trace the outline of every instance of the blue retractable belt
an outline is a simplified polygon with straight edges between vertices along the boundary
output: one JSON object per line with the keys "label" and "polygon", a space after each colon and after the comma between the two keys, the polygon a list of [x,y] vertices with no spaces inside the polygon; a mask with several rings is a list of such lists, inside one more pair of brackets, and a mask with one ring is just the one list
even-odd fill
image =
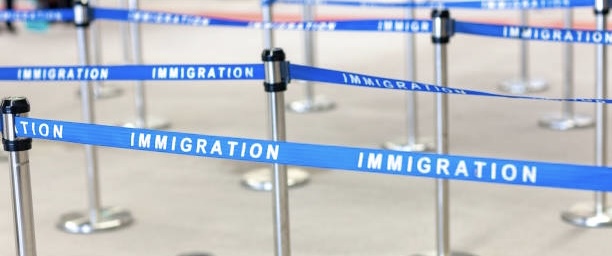
{"label": "blue retractable belt", "polygon": [[369,173],[438,178],[504,184],[604,191],[612,191],[612,169],[605,167],[490,158],[408,152],[362,148],[272,141],[142,129],[58,121],[21,117],[17,117],[15,120],[17,136],[23,137],[127,149],[186,155],[268,163],[274,163],[330,169],[338,169]]}

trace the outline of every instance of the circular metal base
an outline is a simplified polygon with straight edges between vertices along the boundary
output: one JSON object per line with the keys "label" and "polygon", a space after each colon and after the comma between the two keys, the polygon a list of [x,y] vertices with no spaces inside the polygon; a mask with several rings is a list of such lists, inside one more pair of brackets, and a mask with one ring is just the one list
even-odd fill
{"label": "circular metal base", "polygon": [[561,216],[562,220],[570,224],[581,227],[595,228],[600,227],[612,227],[612,212],[610,207],[603,212],[596,212],[594,206],[591,204],[580,204],[573,207],[569,210],[562,213]]}
{"label": "circular metal base", "polygon": [[[470,253],[464,252],[455,251],[451,251],[449,254],[449,256],[475,256],[475,255]],[[411,256],[438,256],[437,252],[426,252],[424,253],[420,253],[414,254]]]}
{"label": "circular metal base", "polygon": [[88,213],[79,212],[75,212],[62,215],[58,224],[58,228],[68,233],[81,234],[88,234],[116,229],[128,226],[133,222],[132,214],[129,211],[115,207],[108,207],[101,210],[99,214],[99,221],[96,223],[91,223]]}
{"label": "circular metal base", "polygon": [[170,127],[170,123],[169,121],[154,117],[148,117],[146,121],[145,127],[138,127],[135,122],[129,122],[122,125],[123,127],[132,128],[136,128],[157,129],[166,129]]}
{"label": "circular metal base", "polygon": [[576,128],[584,128],[589,127],[594,125],[594,121],[591,117],[584,115],[576,114],[572,116],[555,114],[551,114],[543,117],[538,121],[539,126],[545,128],[562,131],[568,130]]}
{"label": "circular metal base", "polygon": [[423,152],[432,151],[435,149],[432,143],[418,143],[412,144],[406,143],[400,144],[402,143],[392,142],[390,141],[388,142],[383,143],[382,148],[390,150],[409,152]]}
{"label": "circular metal base", "polygon": [[[259,168],[251,171],[243,175],[241,183],[246,187],[250,189],[261,191],[272,191],[272,168]],[[287,184],[289,188],[294,187],[306,184],[309,180],[309,174],[305,170],[297,168],[287,168]]]}
{"label": "circular metal base", "polygon": [[[110,85],[94,85],[93,89],[93,95],[95,99],[105,99],[117,97],[123,94],[123,89],[119,87]],[[80,96],[80,88],[77,92],[77,96]]]}
{"label": "circular metal base", "polygon": [[507,93],[516,94],[522,94],[534,92],[539,92],[544,91],[548,89],[548,84],[545,80],[539,79],[521,80],[523,79],[516,79],[512,80],[502,81],[499,86],[499,89]]}
{"label": "circular metal base", "polygon": [[315,99],[309,100],[308,99],[302,100],[294,101],[287,104],[287,109],[293,112],[297,113],[301,113],[320,112],[331,110],[335,107],[335,103],[328,99],[323,96],[317,96],[313,98]]}

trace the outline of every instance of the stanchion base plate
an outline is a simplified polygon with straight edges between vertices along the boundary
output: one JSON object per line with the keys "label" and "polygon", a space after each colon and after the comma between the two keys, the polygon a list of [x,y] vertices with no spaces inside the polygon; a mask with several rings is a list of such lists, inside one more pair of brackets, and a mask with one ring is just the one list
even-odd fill
{"label": "stanchion base plate", "polygon": [[132,128],[136,128],[157,129],[166,129],[170,127],[170,123],[169,121],[154,117],[148,117],[147,120],[147,124],[143,127],[138,127],[135,122],[129,122],[122,125],[123,127]]}
{"label": "stanchion base plate", "polygon": [[[259,168],[248,172],[243,176],[241,181],[242,185],[250,189],[260,191],[272,191],[272,168]],[[295,187],[306,184],[309,180],[310,176],[305,170],[297,168],[287,168],[287,184],[289,188]]]}
{"label": "stanchion base plate", "polygon": [[63,231],[76,234],[89,234],[121,228],[130,225],[133,221],[132,215],[129,211],[115,207],[108,207],[102,209],[99,214],[99,222],[95,223],[91,223],[90,219],[88,214],[83,212],[75,212],[62,215],[58,224],[58,228]]}
{"label": "stanchion base plate", "polygon": [[[455,251],[451,251],[448,256],[475,256],[475,254],[473,254],[465,252]],[[437,252],[433,251],[431,252],[417,253],[410,256],[438,256]]]}
{"label": "stanchion base plate", "polygon": [[562,131],[578,128],[586,128],[594,125],[594,121],[591,117],[584,115],[576,114],[572,116],[562,115],[557,114],[555,115],[551,114],[543,117],[538,121],[539,126],[545,128]]}
{"label": "stanchion base plate", "polygon": [[322,112],[331,110],[335,108],[335,103],[328,99],[323,96],[317,96],[310,100],[301,100],[290,102],[287,106],[287,110],[297,113],[301,113]]}
{"label": "stanchion base plate", "polygon": [[504,92],[514,94],[521,94],[544,91],[548,89],[548,84],[545,80],[541,79],[531,79],[529,80],[516,79],[512,80],[502,81],[499,86],[499,89]]}
{"label": "stanchion base plate", "polygon": [[400,144],[402,143],[392,142],[391,141],[383,143],[382,148],[390,150],[409,152],[425,152],[432,151],[436,148],[430,143],[416,143],[412,144],[406,143]]}
{"label": "stanchion base plate", "polygon": [[580,227],[596,228],[601,227],[612,227],[612,208],[605,209],[605,212],[596,212],[594,206],[591,204],[580,204],[573,207],[569,210],[562,213],[561,217],[564,222]]}
{"label": "stanchion base plate", "polygon": [[[123,93],[123,89],[119,87],[110,85],[98,85],[96,86],[94,85],[93,95],[95,99],[105,99],[117,97],[122,95]],[[80,88],[77,92],[77,96],[80,96]]]}

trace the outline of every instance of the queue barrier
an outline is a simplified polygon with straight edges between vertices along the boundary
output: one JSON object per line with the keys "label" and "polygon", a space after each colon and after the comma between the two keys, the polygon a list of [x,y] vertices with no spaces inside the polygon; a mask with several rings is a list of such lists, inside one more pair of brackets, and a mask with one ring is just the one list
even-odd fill
{"label": "queue barrier", "polygon": [[[165,64],[163,65],[109,65],[87,66],[38,66],[0,67],[0,81],[56,82],[77,81],[107,81],[130,80],[155,81],[191,81],[224,80],[260,80],[264,78],[264,68],[262,64]],[[349,86],[408,91],[476,96],[515,99],[567,102],[599,103],[612,104],[612,99],[600,98],[559,98],[503,94],[484,91],[442,86],[431,84],[377,76],[353,72],[343,71],[293,64],[289,64],[289,79],[317,82]]]}
{"label": "queue barrier", "polygon": [[[203,16],[174,13],[103,8],[91,8],[93,20],[98,19],[144,23],[176,25],[201,26],[217,26],[265,29],[314,31],[360,31],[410,33],[431,33],[431,21],[415,19],[373,19],[295,22],[264,22],[214,18]],[[612,45],[612,30],[562,29],[553,27],[525,26],[478,23],[453,20],[453,33],[501,38],[540,41],[570,43],[603,44]],[[74,14],[70,8],[60,10],[12,11],[0,11],[0,21],[29,21],[36,20],[59,21],[69,21],[74,19]]]}
{"label": "queue barrier", "polygon": [[332,0],[263,0],[261,5],[267,5],[276,3],[297,4],[308,4],[357,7],[371,7],[394,8],[425,8],[429,9],[436,8],[455,8],[474,9],[497,10],[522,9],[545,9],[556,8],[583,7],[592,6],[593,2],[589,0],[537,0],[533,1],[529,0],[490,0],[468,1],[402,1],[390,2],[368,1],[354,1]]}
{"label": "queue barrier", "polygon": [[[436,178],[442,178],[499,183],[606,191],[612,191],[612,184],[606,179],[612,169],[600,166],[593,166],[447,155],[403,152],[334,146],[246,139],[129,128],[17,117],[15,131],[18,136],[119,148],[240,160],[334,169]],[[210,64],[206,65],[160,65],[82,66],[0,67],[0,80],[21,81],[53,81],[57,82],[99,80],[152,80],[156,81],[175,80],[263,80],[266,76],[263,64]],[[507,95],[428,84],[293,64],[286,62],[287,82],[294,80],[304,80],[362,87],[435,93],[535,100],[564,101],[612,104],[612,99],[575,98],[571,99]],[[490,175],[484,175],[484,167],[491,168]],[[445,169],[449,164],[455,168],[454,173]],[[254,157],[250,150],[256,150],[258,157]],[[477,169],[469,175],[470,166]],[[58,73],[64,73],[62,79],[58,79]],[[432,164],[431,168],[424,168],[424,164]],[[161,146],[155,144],[160,141],[164,141]],[[503,172],[516,173],[509,176]],[[260,145],[254,149],[251,145]]]}
{"label": "queue barrier", "polygon": [[[149,129],[137,129],[68,122],[13,116],[12,127],[5,126],[8,114],[3,107],[4,130],[3,137],[7,137],[7,130],[27,140],[31,138],[45,139],[91,145],[229,159],[270,163],[277,165],[293,165],[399,175],[427,177],[442,180],[450,179],[520,185],[590,190],[599,192],[610,191],[611,186],[603,182],[610,176],[610,169],[601,164],[593,166],[461,156],[440,153],[436,154],[414,153],[323,145],[293,143],[275,140],[271,141],[158,131]],[[129,11],[113,9],[93,8],[89,13],[93,18],[145,23],[190,25],[195,26],[218,26],[317,31],[373,31],[421,33],[433,32],[433,23],[427,20],[398,19],[301,22],[265,22],[216,19],[201,16],[155,12]],[[300,79],[348,85],[437,93],[442,95],[454,94],[523,99],[573,102],[610,103],[605,97],[584,99],[576,98],[551,98],[514,96],[439,86],[296,65],[287,65],[294,79]],[[458,33],[518,39],[596,44],[600,47],[612,43],[612,32],[603,29],[595,30],[576,30],[539,27],[495,25],[446,20],[451,25],[447,36]],[[74,67],[50,67],[46,69],[38,67],[16,67],[17,80],[40,81],[57,81],[51,74],[58,78],[60,70],[64,70],[64,79],[72,72],[72,80],[86,81],[95,80],[103,74],[100,66],[92,67],[83,65]],[[73,20],[76,15],[60,10],[51,14],[40,11],[36,14],[0,13],[0,18],[4,17],[8,20],[35,19]],[[159,76],[161,70],[185,71],[189,79],[189,68],[152,66],[148,75],[153,80],[191,80],[178,75],[173,78]],[[199,80],[231,80],[233,75],[221,76],[216,70],[214,76]],[[35,76],[36,69],[44,79],[24,79],[26,71]],[[519,6],[515,0],[514,8],[533,8],[538,5],[523,4]],[[276,255],[285,255],[288,251],[288,236],[281,252]],[[97,136],[109,136],[110,134],[123,135],[116,137],[111,136],[102,141],[96,141]],[[288,233],[288,227],[280,227],[283,232]],[[141,68],[135,65],[118,68]],[[265,72],[264,77],[268,83],[269,73]],[[10,135],[8,140],[3,140],[5,146],[10,143]],[[444,8],[448,6],[439,4],[433,7]],[[552,4],[550,8],[564,7]],[[538,6],[547,6],[544,1]],[[275,1],[264,1],[265,5]],[[315,152],[305,156],[304,152]],[[323,156],[316,152],[326,152]],[[288,208],[274,206],[283,210]],[[608,4],[599,4],[607,8]]]}

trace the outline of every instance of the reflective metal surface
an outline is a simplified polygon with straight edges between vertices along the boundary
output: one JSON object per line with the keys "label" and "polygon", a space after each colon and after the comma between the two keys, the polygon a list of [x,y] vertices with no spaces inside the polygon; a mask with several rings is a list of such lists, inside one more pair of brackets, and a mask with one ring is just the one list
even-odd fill
{"label": "reflective metal surface", "polygon": [[143,124],[140,122],[135,121],[123,124],[122,126],[124,127],[133,128],[137,128],[158,129],[165,129],[169,128],[171,124],[170,123],[169,121],[158,118],[157,117],[149,116],[150,117],[146,118],[146,122],[147,123]]}
{"label": "reflective metal surface", "polygon": [[585,128],[590,127],[594,125],[594,121],[592,117],[586,115],[574,114],[573,116],[569,116],[562,114],[552,114],[545,116],[538,121],[538,126],[545,128],[562,131],[568,130],[576,128]]}
{"label": "reflective metal surface", "polygon": [[[607,205],[607,194],[604,192],[596,191],[594,194],[594,203],[592,206],[586,205],[578,205],[561,214],[562,220],[571,224],[582,227],[611,227],[610,209]],[[597,103],[595,106],[595,166],[608,166],[608,114],[607,116],[608,108],[607,104]],[[596,73],[595,98],[603,99],[607,98],[607,46],[599,43],[596,47]],[[600,11],[596,11],[596,29],[600,31],[606,30],[607,26],[607,12]],[[601,4],[598,6],[605,6],[605,4]],[[605,0],[596,0],[599,1],[607,1]]]}
{"label": "reflective metal surface", "polygon": [[129,211],[116,207],[102,208],[98,214],[98,221],[91,223],[89,213],[81,212],[75,212],[62,215],[58,224],[58,228],[69,233],[82,234],[89,234],[98,232],[111,230],[130,225],[133,221],[132,215]]}
{"label": "reflective metal surface", "polygon": [[[169,121],[159,119],[148,115],[146,100],[146,89],[144,81],[135,81],[134,101],[136,110],[135,119],[122,126],[129,127],[155,129],[161,129],[168,128],[170,125]],[[137,65],[143,64],[141,36],[142,33],[140,23],[134,22],[129,23],[129,28],[131,43],[131,54],[132,64]],[[139,0],[128,0],[128,9],[132,11],[139,10]]]}
{"label": "reflective metal surface", "polygon": [[[314,89],[314,85],[309,81],[304,81],[305,99],[290,102],[287,106],[287,110],[297,113],[304,113],[323,112],[335,108],[335,103],[323,96],[316,96]],[[304,39],[304,64],[308,66],[315,66],[315,31],[303,31]],[[302,17],[303,22],[314,21],[314,5],[312,1],[308,1],[304,1]]]}
{"label": "reflective metal surface", "polygon": [[335,108],[335,103],[324,96],[314,96],[314,98],[308,98],[303,100],[299,100],[291,102],[287,105],[287,109],[293,112],[298,113],[324,112]]}
{"label": "reflective metal surface", "polygon": [[[10,181],[11,185],[13,213],[15,228],[15,235],[16,251],[18,256],[36,256],[36,244],[33,211],[33,205],[30,174],[29,155],[28,150],[24,151],[15,151],[9,152]],[[3,123],[2,139],[11,142],[18,140],[15,130],[15,114],[9,114],[3,111],[2,117]],[[27,112],[20,115],[27,116]],[[21,100],[25,100],[23,97]]]}
{"label": "reflective metal surface", "polygon": [[393,142],[389,141],[391,142],[386,142],[381,146],[385,149],[401,151],[410,152],[418,152],[433,151],[435,148],[432,142],[400,143]]}
{"label": "reflective metal surface", "polygon": [[[417,152],[432,151],[434,148],[432,142],[420,141],[418,130],[418,104],[417,93],[409,91],[405,93],[406,113],[406,131],[407,133],[405,142],[391,141],[383,143],[382,147],[386,149],[393,150],[411,152]],[[417,79],[416,51],[415,34],[413,33],[409,33],[405,35],[406,41],[405,47],[406,55],[405,59],[406,67],[406,80],[411,81],[416,81]],[[409,8],[405,13],[405,19],[414,19],[415,13],[414,8]]]}
{"label": "reflective metal surface", "polygon": [[[540,119],[538,123],[540,127],[556,130],[563,131],[578,128],[585,128],[594,125],[594,120],[590,116],[578,114],[575,113],[574,102],[567,101],[561,102],[562,106],[561,114],[550,114]],[[563,98],[574,98],[574,56],[573,44],[563,44],[563,92],[562,94]],[[564,17],[564,29],[573,29],[573,9],[566,9]]]}
{"label": "reflective metal surface", "polygon": [[[103,82],[94,82],[93,85],[94,85],[93,90],[93,97],[96,99],[105,99],[117,97],[122,95],[123,93],[123,89],[117,86],[101,83]],[[79,95],[82,93],[78,89],[77,94]]]}
{"label": "reflective metal surface", "polygon": [[499,84],[499,89],[504,92],[514,94],[523,94],[528,93],[539,92],[544,91],[548,89],[548,84],[546,80],[540,79],[522,79],[518,78],[520,79],[515,79],[503,81]]}
{"label": "reflective metal surface", "polygon": [[[514,94],[522,94],[536,92],[540,92],[548,89],[548,84],[545,80],[541,79],[534,79],[530,77],[529,70],[529,65],[528,40],[521,40],[520,47],[520,73],[519,78],[503,81],[499,84],[499,89],[504,92]],[[528,10],[524,9],[520,11],[521,26],[528,26]]]}
{"label": "reflective metal surface", "polygon": [[598,211],[593,204],[583,203],[585,204],[580,204],[573,207],[569,210],[561,214],[562,220],[570,224],[581,227],[597,228],[598,227],[612,227],[612,211],[609,207],[603,211]]}
{"label": "reflective metal surface", "polygon": [[[272,191],[272,170],[269,168],[258,168],[260,169],[255,169],[243,175],[241,183],[246,187],[250,189],[261,191]],[[287,187],[297,187],[306,184],[309,180],[310,176],[308,172],[302,169],[291,167],[289,167],[287,171]]]}

